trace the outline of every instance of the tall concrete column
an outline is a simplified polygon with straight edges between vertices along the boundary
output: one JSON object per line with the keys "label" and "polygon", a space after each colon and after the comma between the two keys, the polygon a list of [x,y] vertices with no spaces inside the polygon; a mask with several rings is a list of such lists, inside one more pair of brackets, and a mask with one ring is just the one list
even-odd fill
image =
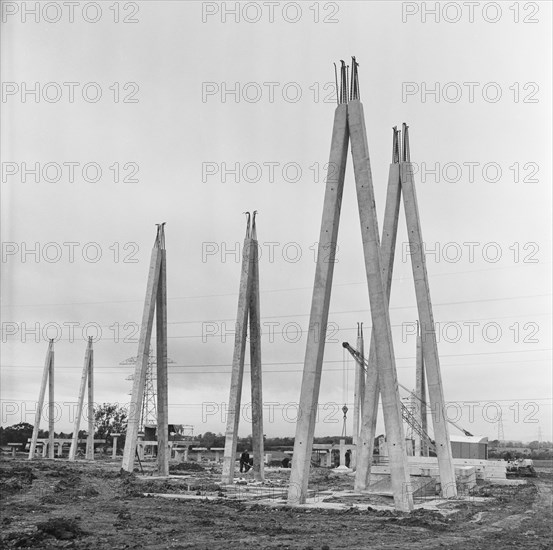
{"label": "tall concrete column", "polygon": [[409,149],[408,128],[404,123],[403,128],[404,148],[404,160],[401,164],[401,181],[405,214],[407,223],[409,245],[419,319],[421,328],[423,357],[428,387],[428,391],[431,407],[436,449],[440,474],[440,479],[443,496],[452,497],[457,496],[457,489],[448,426],[446,418],[445,404],[433,314],[426,265],[420,219],[413,177],[414,172],[409,156]]}
{"label": "tall concrete column", "polygon": [[[42,414],[46,389],[50,372],[50,365],[53,359],[52,358],[54,346],[54,340],[50,339],[45,361],[37,405],[33,430],[28,457],[29,460],[34,458]],[[44,449],[47,447],[44,444]],[[45,452],[43,456],[46,456]]]}
{"label": "tall concrete column", "polygon": [[77,404],[77,409],[74,423],[72,439],[69,455],[69,460],[73,462],[76,458],[76,454],[78,445],[78,435],[80,428],[80,422],[82,415],[85,391],[90,368],[89,366],[92,349],[92,337],[89,337],[87,345],[82,373]]}
{"label": "tall concrete column", "polygon": [[156,359],[157,367],[157,439],[158,443],[157,452],[158,475],[169,476],[168,420],[168,381],[167,358],[167,303],[166,274],[166,251],[164,248],[160,251],[161,258],[160,272],[156,300],[156,344],[157,355]]}
{"label": "tall concrete column", "polygon": [[92,348],[92,338],[89,339],[90,345],[90,350],[88,368],[88,431],[86,449],[86,458],[89,460],[94,460],[94,433],[95,429],[94,414],[94,389],[93,366],[93,358],[94,352]]}
{"label": "tall concrete column", "polygon": [[[371,332],[371,336],[364,402],[363,416],[358,446],[358,455],[355,482],[355,489],[360,492],[368,487],[370,480],[370,470],[373,456],[380,389],[376,353],[374,327]],[[401,197],[401,187],[399,167],[399,133],[395,127],[393,131],[392,163],[390,164],[381,244],[382,274],[388,305],[390,300],[395,250],[398,228]]]}
{"label": "tall concrete column", "polygon": [[[352,443],[356,446],[353,450],[351,460],[351,467],[355,470],[357,462],[357,446],[359,440],[360,428],[363,414],[365,387],[365,366],[363,361],[356,360],[355,371],[354,402],[353,429]],[[361,358],[364,359],[364,352],[363,323],[358,323],[357,345],[357,349],[361,355]]]}
{"label": "tall concrete column", "polygon": [[243,247],[242,262],[234,346],[229,400],[222,474],[222,483],[232,483],[234,478],[235,462],[241,406],[241,400],[248,317],[250,304],[249,299],[251,292],[251,276],[253,264],[250,260],[253,258],[252,241],[250,234],[249,219]]}
{"label": "tall concrete column", "polygon": [[52,348],[49,367],[49,378],[48,382],[49,394],[49,404],[48,408],[49,412],[49,422],[48,453],[49,459],[54,459],[55,455],[54,441],[55,435],[55,410],[54,381],[55,383],[54,374],[54,351]]}
{"label": "tall concrete column", "polygon": [[348,124],[350,129],[353,159],[363,243],[365,262],[376,353],[383,410],[390,457],[390,466],[395,507],[399,510],[408,511],[414,509],[406,453],[396,369],[388,304],[388,297],[382,275],[382,259],[367,139],[362,105],[359,100],[352,100],[348,105]]}
{"label": "tall concrete column", "polygon": [[[428,433],[427,419],[426,390],[426,384],[422,348],[422,337],[418,320],[417,323],[416,361],[416,384],[414,404],[416,417],[423,430]],[[425,438],[417,435],[415,441],[415,456],[429,456],[429,451],[428,444]]]}
{"label": "tall concrete column", "polygon": [[149,351],[153,322],[161,260],[161,250],[159,244],[159,229],[152,252],[149,270],[148,280],[141,325],[137,358],[133,383],[127,427],[126,438],[123,456],[122,469],[129,472],[133,471],[143,399],[149,355]]}
{"label": "tall concrete column", "polygon": [[302,504],[306,501],[309,474],[324,352],[336,249],[349,139],[346,104],[339,104],[335,111],[328,171],[324,202],[312,299],[308,335],[295,436],[294,448],[288,495],[288,504]]}
{"label": "tall concrete column", "polygon": [[252,255],[251,282],[249,306],[250,340],[251,390],[252,402],[252,451],[254,460],[253,469],[253,476],[256,481],[264,481],[264,455],[262,377],[261,352],[261,331],[259,287],[259,267],[258,246],[254,211],[252,226]]}

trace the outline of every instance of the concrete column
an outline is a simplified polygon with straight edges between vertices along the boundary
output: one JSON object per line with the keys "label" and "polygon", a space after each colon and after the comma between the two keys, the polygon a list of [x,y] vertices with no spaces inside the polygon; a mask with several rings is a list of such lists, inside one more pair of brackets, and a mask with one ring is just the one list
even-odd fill
{"label": "concrete column", "polygon": [[346,466],[346,462],[345,453],[346,455],[345,439],[340,439],[339,444],[340,466]]}
{"label": "concrete column", "polygon": [[432,414],[434,432],[442,491],[442,495],[453,497],[457,495],[456,482],[449,435],[437,345],[425,258],[423,247],[423,241],[413,176],[413,165],[409,162],[401,162],[401,179],[404,207],[407,222],[407,226],[413,275],[415,282],[415,290],[422,337],[422,348]]}
{"label": "concrete column", "polygon": [[157,439],[158,443],[157,454],[158,475],[169,476],[168,422],[168,382],[167,359],[167,303],[166,274],[166,249],[161,251],[161,262],[156,301],[156,336],[157,356],[156,360],[157,366]]}
{"label": "concrete column", "polygon": [[222,473],[222,483],[232,483],[234,478],[238,430],[241,408],[241,398],[243,378],[248,316],[249,315],[251,288],[251,275],[253,264],[251,260],[253,254],[248,222],[246,237],[244,241],[238,303],[231,379],[226,431],[225,444]]}
{"label": "concrete column", "polygon": [[133,472],[139,426],[144,394],[144,389],[148,364],[150,343],[158,282],[160,272],[161,256],[158,239],[157,238],[152,252],[142,319],[137,358],[129,411],[125,444],[122,465],[122,469],[129,472]]}
{"label": "concrete column", "polygon": [[112,433],[111,435],[113,440],[112,447],[112,459],[116,459],[117,455],[117,450],[118,438],[119,438],[121,434],[116,434]]}
{"label": "concrete column", "polygon": [[363,108],[359,100],[353,100],[348,105],[348,123],[351,135],[352,151],[362,235],[371,313],[377,362],[387,438],[389,443],[390,467],[395,506],[397,510],[408,511],[414,509],[406,453],[401,411],[401,403],[399,395],[387,295],[382,275],[382,260],[376,210]]}
{"label": "concrete column", "polygon": [[94,393],[93,389],[94,385],[93,372],[93,359],[92,338],[90,338],[90,350],[88,368],[88,401],[87,405],[88,409],[88,431],[86,447],[86,459],[90,460],[94,460],[94,433],[95,429],[94,416]]}
{"label": "concrete column", "polygon": [[349,139],[346,104],[339,104],[335,112],[327,180],[324,201],[314,285],[312,298],[308,336],[303,373],[298,415],[288,497],[288,504],[303,504],[306,499],[321,376],[331,292],[345,172]]}
{"label": "concrete column", "polygon": [[254,461],[253,466],[253,476],[255,481],[264,481],[264,455],[263,422],[262,374],[261,355],[261,340],[259,282],[259,269],[258,246],[254,212],[252,227],[252,261],[249,311],[250,333],[250,357],[251,379],[252,413],[252,452]]}
{"label": "concrete column", "polygon": [[86,384],[89,372],[90,355],[92,348],[92,338],[89,337],[86,350],[79,391],[76,414],[74,422],[73,432],[71,445],[69,453],[69,461],[73,461],[76,459],[76,455],[78,444],[78,435],[80,428],[80,422],[82,414]]}
{"label": "concrete column", "polygon": [[43,370],[43,374],[41,383],[35,416],[35,420],[30,445],[28,459],[30,460],[34,458],[37,441],[44,402],[46,388],[50,371],[50,364],[54,347],[54,340],[50,339]]}
{"label": "concrete column", "polygon": [[49,441],[45,440],[43,444],[42,453],[43,458],[46,458],[48,454]]}
{"label": "concrete column", "polygon": [[[358,447],[357,467],[355,481],[355,490],[360,491],[365,490],[370,482],[370,471],[373,455],[380,390],[378,376],[378,371],[373,327],[371,337],[366,382],[365,398],[361,431]],[[390,164],[381,245],[382,275],[388,302],[389,303],[391,292],[394,258],[397,235],[401,197],[401,191],[399,154],[393,156],[393,162]],[[394,127],[393,148],[395,153],[399,145],[398,133]]]}
{"label": "concrete column", "polygon": [[48,449],[49,453],[48,455],[50,459],[54,459],[55,455],[54,443],[55,433],[55,414],[54,375],[54,351],[52,350],[50,359],[48,387],[49,391],[49,401],[48,405],[49,415],[49,419],[48,426],[49,424]]}
{"label": "concrete column", "polygon": [[58,442],[57,445],[57,455],[58,457],[62,457],[63,455],[63,444],[62,442]]}
{"label": "concrete column", "polygon": [[188,446],[185,446],[183,456],[183,461],[186,462],[188,461],[188,454],[189,450]]}
{"label": "concrete column", "polygon": [[[363,406],[365,390],[365,368],[364,363],[356,360],[355,373],[354,400],[353,431],[352,442],[356,447],[353,449],[351,459],[351,467],[355,470],[357,462],[357,444],[359,437],[361,422],[363,414]],[[364,356],[364,344],[362,323],[358,323],[357,349],[363,358]]]}
{"label": "concrete column", "polygon": [[[416,418],[425,432],[428,434],[426,402],[426,384],[422,348],[422,339],[419,322],[417,320],[417,333],[416,356],[416,386],[415,393],[416,397],[414,400]],[[417,434],[415,438],[415,456],[429,456],[428,442]]]}

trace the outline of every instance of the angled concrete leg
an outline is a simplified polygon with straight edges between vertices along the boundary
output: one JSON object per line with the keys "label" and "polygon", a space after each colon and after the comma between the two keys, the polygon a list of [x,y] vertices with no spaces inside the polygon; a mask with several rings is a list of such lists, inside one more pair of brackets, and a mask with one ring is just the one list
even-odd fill
{"label": "angled concrete leg", "polygon": [[409,511],[413,509],[413,502],[407,460],[395,361],[388,305],[388,299],[382,275],[382,259],[367,139],[362,105],[359,100],[353,100],[348,105],[348,122],[351,136],[352,150],[364,252],[371,313],[374,335],[384,418],[389,449],[392,484],[395,505],[398,510]]}
{"label": "angled concrete leg", "polygon": [[380,390],[378,376],[378,368],[376,362],[376,352],[374,344],[374,336],[371,341],[366,380],[366,385],[364,399],[364,408],[360,434],[357,446],[357,465],[354,485],[355,491],[361,491],[366,490],[370,482],[370,471],[373,455]]}
{"label": "angled concrete leg", "polygon": [[156,360],[157,366],[157,439],[158,443],[157,452],[157,463],[159,475],[165,476],[169,475],[168,418],[168,382],[167,359],[167,300],[166,277],[166,250],[162,248],[159,280],[156,301],[156,336],[157,356]]}
{"label": "angled concrete leg", "polygon": [[[437,345],[425,258],[421,228],[416,195],[413,178],[413,165],[409,162],[401,162],[401,174],[404,208],[406,216],[413,276],[415,281],[415,290],[422,337],[422,348],[432,414],[434,432],[442,491],[442,495],[446,497],[455,497],[457,493],[455,474],[449,435],[448,425],[445,414],[445,406]],[[406,129],[404,129],[404,139],[406,139]]]}
{"label": "angled concrete leg", "polygon": [[[358,448],[360,429],[363,415],[365,388],[365,369],[364,362],[356,360],[355,371],[354,402],[353,431],[352,443],[357,446],[353,450],[351,460],[351,464],[352,470],[356,468],[357,462]],[[364,344],[362,323],[358,323],[357,347],[362,359],[364,356]]]}
{"label": "angled concrete leg", "polygon": [[241,406],[241,398],[243,378],[249,304],[249,297],[251,293],[251,272],[253,263],[249,260],[252,256],[252,240],[249,234],[249,223],[247,233],[244,242],[240,283],[233,359],[226,431],[222,476],[223,483],[232,483],[234,478],[235,461]]}
{"label": "angled concrete leg", "polygon": [[94,428],[95,430],[94,421],[94,394],[93,387],[94,389],[93,366],[93,358],[94,352],[92,348],[92,343],[91,343],[88,368],[88,411],[88,430],[86,448],[86,458],[89,460],[94,460]]}
{"label": "angled concrete leg", "polygon": [[347,118],[347,105],[339,104],[335,112],[332,139],[324,202],[313,293],[311,307],[308,337],[302,381],[288,496],[288,504],[303,504],[306,499],[320,384],[327,326],[336,248],[349,138]]}
{"label": "angled concrete leg", "polygon": [[[416,367],[416,386],[414,404],[415,405],[416,417],[423,430],[428,433],[427,421],[426,398],[426,383],[422,347],[422,338],[420,330],[420,325],[417,321]],[[415,442],[415,456],[429,456],[429,451],[428,444],[425,438],[417,435]]]}
{"label": "angled concrete leg", "polygon": [[253,476],[256,481],[264,481],[264,452],[263,429],[263,409],[262,386],[260,306],[259,291],[259,269],[258,246],[254,219],[252,230],[252,264],[249,317],[250,327],[250,354],[251,376],[252,414],[252,451],[254,460],[253,469]]}
{"label": "angled concrete leg", "polygon": [[[365,394],[364,413],[358,447],[359,455],[355,480],[355,489],[359,491],[366,489],[370,482],[370,471],[373,455],[380,390],[378,376],[378,371],[373,329],[371,333],[371,337]],[[401,197],[401,190],[399,156],[399,138],[398,133],[394,127],[392,161],[390,165],[384,218],[381,244],[382,274],[388,305],[390,300],[395,250],[397,235]]]}
{"label": "angled concrete leg", "polygon": [[78,435],[80,428],[80,422],[82,414],[86,386],[89,370],[90,355],[92,348],[92,338],[89,337],[86,350],[79,391],[76,414],[74,422],[73,432],[71,445],[69,453],[69,460],[73,462],[76,458],[76,454],[78,445]]}
{"label": "angled concrete leg", "polygon": [[55,415],[54,376],[54,351],[52,350],[50,358],[48,387],[49,389],[49,418],[48,455],[50,459],[54,459],[55,455],[54,441],[55,435]]}
{"label": "angled concrete leg", "polygon": [[54,346],[54,340],[50,339],[45,361],[39,394],[39,398],[37,404],[37,408],[35,414],[35,420],[30,445],[28,459],[30,460],[34,458],[42,414],[46,389],[50,370],[50,363],[51,363]]}
{"label": "angled concrete leg", "polygon": [[149,271],[146,295],[141,325],[137,358],[129,411],[125,444],[122,465],[122,469],[129,472],[133,471],[143,399],[149,355],[149,350],[152,328],[161,260],[161,252],[157,237],[152,253]]}

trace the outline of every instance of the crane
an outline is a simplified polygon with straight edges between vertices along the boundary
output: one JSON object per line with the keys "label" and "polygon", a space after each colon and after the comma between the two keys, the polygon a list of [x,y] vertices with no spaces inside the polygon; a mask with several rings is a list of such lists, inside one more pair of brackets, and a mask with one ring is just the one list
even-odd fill
{"label": "crane", "polygon": [[[411,412],[402,402],[402,417],[415,432],[429,443],[429,448],[435,451],[435,445]],[[359,351],[354,348],[347,342],[343,342],[342,346],[361,364],[366,372],[368,365],[368,359],[362,356]],[[446,418],[447,421],[458,429],[466,436],[473,436],[473,434],[463,428],[456,423]],[[398,385],[416,399],[420,401],[426,408],[426,403],[422,402],[416,394],[400,383],[398,381]]]}

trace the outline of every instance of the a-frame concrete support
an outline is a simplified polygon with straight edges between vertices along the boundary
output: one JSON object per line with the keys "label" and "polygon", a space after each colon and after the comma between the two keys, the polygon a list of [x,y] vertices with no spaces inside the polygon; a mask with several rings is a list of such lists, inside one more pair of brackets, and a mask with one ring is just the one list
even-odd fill
{"label": "a-frame concrete support", "polygon": [[410,150],[407,124],[403,124],[403,140],[402,161],[400,165],[401,182],[413,276],[415,283],[415,291],[422,338],[422,348],[425,372],[427,380],[429,399],[431,407],[436,449],[440,474],[442,497],[457,497],[457,491],[443,390],[430,293],[419,213],[413,175],[413,167],[410,161]]}
{"label": "a-frame concrete support", "polygon": [[157,310],[156,325],[157,367],[157,416],[158,422],[157,426],[158,448],[157,462],[159,475],[168,475],[168,418],[167,414],[168,396],[167,369],[167,322],[166,259],[164,227],[165,223],[158,225],[157,233],[151,257],[139,342],[127,427],[126,438],[123,456],[122,469],[129,472],[133,471],[145,385],[154,315],[154,311]]}
{"label": "a-frame concrete support", "polygon": [[253,471],[254,480],[264,481],[263,403],[262,398],[261,336],[259,287],[258,246],[254,211],[250,232],[250,223],[249,212],[243,251],[233,358],[225,443],[222,477],[223,483],[233,483],[234,475],[239,423],[241,410],[241,401],[248,320],[250,325],[250,354],[252,410],[252,450],[254,461]]}
{"label": "a-frame concrete support", "polygon": [[[387,258],[388,272],[382,272],[386,282],[389,301],[399,210],[399,203],[402,193],[409,237],[409,243],[419,318],[425,320],[417,333],[417,397],[420,390],[420,399],[425,403],[421,410],[421,419],[426,420],[425,376],[434,383],[429,387],[430,401],[433,412],[433,423],[443,497],[453,497],[457,495],[456,483],[447,423],[445,413],[443,391],[428,283],[417,202],[413,179],[413,170],[409,156],[409,146],[408,127],[403,124],[403,147],[399,145],[398,133],[394,127],[393,161],[390,170],[382,244],[382,257]],[[369,378],[376,377],[372,354],[373,344],[371,340],[365,399],[365,412],[359,445],[359,459],[356,475],[355,486],[356,490],[365,490],[369,482],[377,413],[378,385],[370,387]],[[428,451],[427,444],[423,443],[425,451],[427,457]],[[427,432],[427,427],[424,423],[423,427]]]}
{"label": "a-frame concrete support", "polygon": [[93,339],[89,336],[86,350],[78,398],[76,416],[75,416],[72,440],[69,455],[69,461],[75,461],[78,443],[78,435],[80,428],[80,424],[84,403],[85,391],[88,383],[88,407],[87,411],[88,417],[88,431],[86,453],[86,459],[94,460],[94,411],[93,406],[94,402],[93,391]]}
{"label": "a-frame concrete support", "polygon": [[387,297],[382,272],[382,259],[367,139],[362,105],[358,97],[355,59],[352,68],[352,100],[348,102],[347,78],[344,65],[342,71],[341,102],[336,109],[326,190],[325,196],[309,328],[309,334],[306,352],[288,498],[289,504],[300,504],[305,502],[306,498],[321,375],[333,273],[348,144],[351,140],[359,212],[376,355],[387,437],[389,442],[392,485],[396,508],[407,511],[413,508],[403,429]]}
{"label": "a-frame concrete support", "polygon": [[40,426],[44,403],[46,388],[48,386],[49,393],[48,414],[49,433],[48,442],[48,457],[54,459],[54,426],[55,414],[54,391],[54,340],[50,339],[45,361],[36,412],[35,419],[29,452],[28,459],[33,459],[35,452]]}

